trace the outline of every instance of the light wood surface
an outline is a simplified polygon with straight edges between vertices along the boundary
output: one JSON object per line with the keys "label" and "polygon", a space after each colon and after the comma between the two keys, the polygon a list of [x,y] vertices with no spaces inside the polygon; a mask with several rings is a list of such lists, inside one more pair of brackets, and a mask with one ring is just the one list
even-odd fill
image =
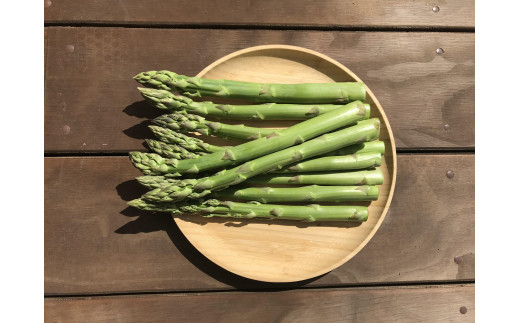
{"label": "light wood surface", "polygon": [[180,294],[75,298],[47,299],[45,303],[45,322],[237,322],[418,322],[475,322],[475,288],[471,285],[442,286],[364,288],[340,289],[304,289],[289,291],[256,293],[238,292],[228,292],[193,294]]}
{"label": "light wood surface", "polygon": [[[147,26],[162,25],[196,25],[201,26],[240,25],[269,27],[273,26],[320,26],[328,28],[355,27],[400,27],[404,28],[423,27],[443,27],[470,28],[474,27],[474,2],[465,0],[446,1],[406,0],[375,0],[353,1],[329,0],[314,1],[310,0],[293,0],[277,1],[273,0],[253,1],[229,0],[207,1],[157,0],[142,1],[134,0],[106,0],[102,1],[96,0],[81,1],[76,0],[47,2],[52,3],[45,9],[45,22],[50,23],[107,24],[143,25]],[[439,6],[439,12],[433,12],[433,6]]]}
{"label": "light wood surface", "polygon": [[[444,154],[398,154],[398,175],[394,197],[388,214],[377,233],[362,251],[347,263],[317,279],[298,284],[266,284],[240,278],[217,266],[199,253],[186,239],[169,214],[146,212],[127,207],[126,202],[147,192],[133,179],[141,173],[132,166],[127,157],[59,157],[45,158],[45,265],[45,293],[49,295],[167,291],[197,291],[231,289],[294,288],[301,286],[342,286],[346,285],[395,284],[410,282],[450,282],[475,280],[474,154]],[[452,170],[455,175],[452,179],[446,177],[446,170]],[[455,257],[460,257],[461,263],[454,262]]]}
{"label": "light wood surface", "polygon": [[[50,153],[65,152],[127,152],[131,150],[145,150],[142,139],[152,135],[147,128],[150,119],[162,113],[145,104],[136,87],[140,85],[131,78],[137,73],[152,69],[168,69],[186,75],[195,75],[214,61],[228,54],[254,45],[283,44],[300,46],[320,52],[348,67],[366,83],[382,104],[389,119],[398,149],[473,149],[474,142],[474,33],[343,32],[323,31],[239,30],[112,28],[91,28],[47,27],[47,35],[45,85],[45,151]],[[442,55],[436,54],[435,50],[441,46],[446,52]],[[74,45],[74,50],[69,52],[66,45]]]}

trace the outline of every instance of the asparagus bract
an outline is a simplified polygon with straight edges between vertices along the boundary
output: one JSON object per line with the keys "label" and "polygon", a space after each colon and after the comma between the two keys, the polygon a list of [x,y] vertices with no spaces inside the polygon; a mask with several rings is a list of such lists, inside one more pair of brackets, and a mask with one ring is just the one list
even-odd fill
{"label": "asparagus bract", "polygon": [[[202,197],[211,193],[211,190],[215,190],[229,186],[238,184],[252,177],[266,172],[272,170],[280,169],[289,164],[295,163],[300,160],[323,154],[355,143],[370,141],[376,139],[379,135],[380,123],[379,119],[371,119],[358,122],[356,125],[334,132],[325,134],[319,137],[295,146],[278,151],[247,162],[234,168],[224,170],[213,176],[199,179],[196,184],[183,186],[175,185],[170,185],[163,188],[155,189],[143,195],[143,198],[153,201],[175,202],[188,198],[194,199]],[[197,160],[206,157],[201,155]]]}
{"label": "asparagus bract", "polygon": [[324,221],[354,221],[359,222],[366,221],[368,217],[368,208],[363,206],[351,206],[347,205],[335,206],[322,206],[317,204],[313,204],[305,206],[289,205],[277,205],[254,203],[245,203],[226,201],[221,201],[214,199],[204,200],[196,200],[191,203],[156,203],[141,199],[137,199],[128,202],[129,205],[143,210],[165,212],[170,212],[176,215],[190,213],[199,214],[206,217],[227,217],[247,219],[253,218],[268,219],[293,220],[309,222]]}
{"label": "asparagus bract", "polygon": [[256,201],[264,203],[297,202],[333,202],[338,203],[350,201],[368,201],[377,200],[379,193],[378,187],[366,185],[362,186],[324,186],[313,185],[309,186],[284,188],[276,187],[249,187],[245,188],[241,187],[230,187],[220,191],[216,191],[211,194],[211,198],[222,199],[234,199]]}
{"label": "asparagus bract", "polygon": [[164,70],[162,71],[151,71],[140,73],[133,78],[140,83],[148,87],[172,91],[179,91],[183,94],[195,97],[210,96],[244,99],[256,102],[297,103],[346,103],[358,100],[364,101],[366,97],[366,92],[364,84],[359,82],[315,83],[288,84],[268,83],[260,83],[226,80],[217,80],[195,77],[189,77],[169,71]]}
{"label": "asparagus bract", "polygon": [[334,104],[297,104],[267,103],[251,105],[216,104],[208,101],[198,102],[188,97],[179,95],[175,95],[169,91],[150,88],[138,88],[142,95],[150,105],[157,108],[173,112],[182,112],[221,119],[252,120],[306,120],[338,108],[342,105]]}
{"label": "asparagus bract", "polygon": [[253,127],[249,127],[244,125],[233,125],[217,122],[207,121],[204,117],[196,115],[190,114],[172,113],[174,114],[163,115],[158,117],[151,122],[162,127],[183,133],[192,132],[198,132],[204,135],[215,135],[224,138],[231,138],[249,140],[267,136],[275,131],[274,129]]}
{"label": "asparagus bract", "polygon": [[[224,151],[220,151],[194,159],[188,159],[180,160],[170,159],[160,167],[149,167],[145,174],[150,175],[158,175],[170,172],[182,174],[195,174],[204,171],[231,166],[293,146],[330,131],[350,125],[360,120],[368,118],[370,109],[364,104],[358,101],[356,101],[342,107],[327,113],[302,122],[264,137],[225,149]],[[203,143],[195,143],[195,148]],[[167,131],[174,132],[168,129],[157,127]],[[348,144],[340,144],[339,148]]]}

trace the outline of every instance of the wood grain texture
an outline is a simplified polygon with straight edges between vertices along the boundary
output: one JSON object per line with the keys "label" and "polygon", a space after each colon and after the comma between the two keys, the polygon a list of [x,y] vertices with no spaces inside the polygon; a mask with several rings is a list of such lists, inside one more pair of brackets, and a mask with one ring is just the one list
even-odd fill
{"label": "wood grain texture", "polygon": [[45,299],[45,322],[195,322],[415,322],[473,322],[475,318],[475,285],[457,285],[450,286],[397,287],[353,289],[331,289],[299,290],[265,293],[224,292],[220,293],[152,295],[143,296]]}
{"label": "wood grain texture", "polygon": [[[294,284],[265,284],[245,279],[230,273],[211,263],[189,244],[169,215],[139,211],[126,206],[126,201],[139,197],[144,191],[133,179],[140,174],[126,157],[54,157],[45,159],[45,291],[47,295],[70,294],[184,290],[219,290],[233,288],[270,288],[379,283],[394,283],[412,281],[448,281],[475,280],[474,245],[474,154],[410,155],[402,154],[398,156],[398,176],[394,198],[388,214],[377,233],[362,251],[347,263],[326,275]],[[447,170],[452,170],[456,176],[450,179],[445,176]],[[454,257],[459,257],[463,261],[455,262]]]}
{"label": "wood grain texture", "polygon": [[[304,47],[323,53],[349,68],[367,84],[383,106],[392,127],[398,148],[461,148],[474,147],[474,34],[439,33],[328,32],[248,30],[190,30],[111,28],[76,28],[48,27],[47,31],[48,43],[46,50],[45,135],[45,152],[144,150],[142,138],[152,136],[146,126],[150,119],[162,113],[146,105],[136,89],[138,84],[131,78],[139,72],[156,69],[169,69],[182,74],[194,75],[219,58],[240,49],[263,44],[286,44]],[[442,56],[434,53],[437,47],[445,48]],[[445,124],[449,124],[449,130],[445,130]]]}
{"label": "wood grain texture", "polygon": [[[474,27],[475,2],[465,0],[451,1],[441,0],[431,1],[395,0],[385,1],[381,0],[355,1],[328,0],[324,1],[301,0],[276,1],[272,0],[256,1],[223,0],[209,1],[153,0],[149,1],[125,0],[121,1],[111,0],[92,0],[86,1],[71,0],[67,1],[52,1],[51,5],[45,8],[45,23],[98,23],[109,24],[114,23],[154,25],[219,25],[223,24],[257,26],[261,25],[296,26],[329,26],[347,27],[351,26],[362,27],[366,26],[421,27]],[[441,9],[437,12],[432,11],[433,6],[437,6]]]}

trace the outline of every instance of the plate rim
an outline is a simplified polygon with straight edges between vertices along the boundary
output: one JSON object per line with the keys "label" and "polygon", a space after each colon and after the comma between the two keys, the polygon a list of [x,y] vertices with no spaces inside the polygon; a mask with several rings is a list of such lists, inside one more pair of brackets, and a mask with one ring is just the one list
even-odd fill
{"label": "plate rim", "polygon": [[308,280],[326,274],[346,263],[358,254],[368,243],[379,229],[387,214],[393,198],[396,183],[397,167],[397,156],[394,135],[387,117],[378,99],[366,84],[354,73],[348,68],[334,59],[319,52],[306,48],[298,46],[281,44],[270,44],[268,45],[261,45],[249,47],[230,53],[214,61],[199,72],[195,77],[203,77],[211,70],[217,66],[235,57],[256,51],[274,49],[291,50],[313,55],[331,63],[355,79],[356,81],[361,82],[365,85],[366,91],[370,96],[377,108],[384,123],[389,136],[389,140],[391,144],[392,156],[392,176],[386,203],[378,220],[370,232],[360,244],[356,248],[343,258],[312,276],[303,279],[289,280],[285,279],[275,280],[267,280],[256,277],[249,277],[243,274],[235,272],[211,258],[193,244],[192,240],[183,232],[178,222],[181,218],[174,217],[174,220],[182,233],[194,248],[213,263],[227,271],[245,278],[259,281],[275,283],[287,283]]}

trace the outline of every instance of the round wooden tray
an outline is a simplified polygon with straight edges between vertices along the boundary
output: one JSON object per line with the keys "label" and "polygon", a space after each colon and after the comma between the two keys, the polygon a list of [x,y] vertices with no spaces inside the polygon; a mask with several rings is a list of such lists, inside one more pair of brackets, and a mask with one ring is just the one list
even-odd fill
{"label": "round wooden tray", "polygon": [[[296,223],[292,221],[232,220],[185,216],[175,218],[177,225],[193,246],[214,263],[235,274],[251,279],[268,282],[294,282],[309,279],[326,273],[343,264],[353,257],[364,247],[377,231],[386,214],[393,195],[396,175],[396,165],[395,142],[387,119],[381,106],[371,91],[367,88],[367,97],[366,102],[371,104],[371,116],[380,118],[382,125],[379,139],[385,141],[386,149],[382,168],[385,178],[385,184],[380,187],[380,199],[369,204],[369,220],[359,225],[344,222],[326,223]],[[254,82],[295,83],[362,81],[347,68],[336,61],[320,53],[300,47],[281,45],[267,45],[248,48],[232,53],[216,61],[200,72],[197,76],[212,79],[228,79]]]}

